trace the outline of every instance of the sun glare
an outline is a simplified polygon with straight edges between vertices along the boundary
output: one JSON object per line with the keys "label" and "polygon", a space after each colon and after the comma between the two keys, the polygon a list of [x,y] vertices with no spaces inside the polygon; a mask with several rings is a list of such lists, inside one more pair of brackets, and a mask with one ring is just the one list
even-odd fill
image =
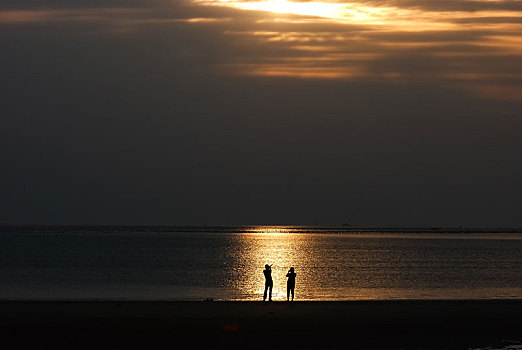
{"label": "sun glare", "polygon": [[342,10],[343,5],[339,4],[319,2],[295,2],[284,0],[270,0],[268,1],[257,1],[253,2],[235,1],[223,1],[226,3],[230,3],[240,8],[247,10],[255,10],[272,12],[276,13],[291,14],[310,16],[316,16],[330,18],[341,18]]}
{"label": "sun glare", "polygon": [[[411,8],[380,5],[372,5],[367,2],[334,2],[328,1],[260,0],[191,0],[200,5],[230,7],[245,10],[269,12],[269,13],[305,16],[312,16],[318,19],[350,24],[360,24],[378,26],[405,31],[454,30],[459,29],[470,29],[469,25],[464,26],[457,22],[463,18],[483,18],[504,17],[509,18],[522,16],[522,11],[438,11],[434,10],[426,11],[415,7]],[[283,22],[293,22],[288,17]],[[476,26],[485,26],[479,22]]]}
{"label": "sun glare", "polygon": [[[444,23],[434,23],[430,18],[424,18],[422,11],[401,9],[395,7],[377,6],[369,6],[365,4],[344,2],[312,1],[270,0],[249,1],[241,0],[192,0],[200,5],[230,7],[244,10],[259,11],[272,13],[305,16],[311,16],[319,19],[345,23],[358,24],[387,25],[398,26],[404,29],[408,27],[430,29],[428,28],[438,29],[442,26],[447,27],[448,25]],[[289,18],[285,22],[292,22]]]}

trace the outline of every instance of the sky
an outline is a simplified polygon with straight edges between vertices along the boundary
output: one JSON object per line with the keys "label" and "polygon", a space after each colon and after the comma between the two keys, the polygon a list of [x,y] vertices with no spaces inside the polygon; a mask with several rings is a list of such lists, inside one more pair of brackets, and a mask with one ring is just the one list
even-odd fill
{"label": "sky", "polygon": [[520,0],[294,0],[19,0],[0,3],[0,224],[191,225],[264,224],[341,224],[381,226],[522,226],[522,8]]}

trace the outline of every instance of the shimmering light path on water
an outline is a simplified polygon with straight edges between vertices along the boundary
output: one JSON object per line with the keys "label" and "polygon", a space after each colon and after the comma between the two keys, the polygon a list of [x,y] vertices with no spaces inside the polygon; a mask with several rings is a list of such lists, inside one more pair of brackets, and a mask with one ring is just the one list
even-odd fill
{"label": "shimmering light path on water", "polygon": [[264,287],[263,266],[273,264],[274,300],[286,300],[286,273],[290,267],[296,267],[296,300],[432,299],[522,298],[522,235],[517,233],[370,233],[355,233],[345,228],[262,227],[183,228],[48,228],[4,229],[0,234],[0,298],[19,299],[68,299],[72,298],[197,300],[209,298],[216,300],[261,300]]}
{"label": "shimmering light path on water", "polygon": [[516,249],[522,248],[522,241],[517,236],[487,235],[401,234],[311,234],[295,233],[295,228],[281,227],[261,227],[251,229],[236,238],[240,247],[230,259],[236,263],[227,280],[241,299],[259,299],[264,287],[264,277],[261,271],[265,263],[273,264],[274,294],[276,299],[286,299],[286,274],[289,267],[295,267],[297,274],[297,294],[300,299],[321,300],[355,299],[468,298],[499,298],[522,297],[522,259],[517,256]]}

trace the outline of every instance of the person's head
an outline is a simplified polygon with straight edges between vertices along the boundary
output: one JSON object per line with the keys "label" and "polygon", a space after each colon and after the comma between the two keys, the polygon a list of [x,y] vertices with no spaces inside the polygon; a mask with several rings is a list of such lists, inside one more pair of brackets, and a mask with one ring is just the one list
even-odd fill
{"label": "person's head", "polygon": [[294,272],[294,267],[291,267],[289,271],[292,273]]}
{"label": "person's head", "polygon": [[266,263],[265,268],[266,270],[270,270],[271,267],[267,264]]}

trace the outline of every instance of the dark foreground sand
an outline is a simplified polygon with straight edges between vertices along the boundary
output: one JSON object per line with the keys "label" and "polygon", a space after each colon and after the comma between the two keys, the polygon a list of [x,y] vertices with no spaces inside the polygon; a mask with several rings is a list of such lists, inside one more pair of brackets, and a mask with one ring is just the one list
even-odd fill
{"label": "dark foreground sand", "polygon": [[491,300],[487,301],[389,301],[264,303],[260,302],[157,302],[123,301],[0,301],[0,343],[4,349],[17,349],[27,345],[33,349],[89,349],[224,348],[228,349],[271,348],[380,348],[388,349],[411,348],[464,349],[489,346],[502,347],[503,340],[515,343],[522,340],[522,300]]}

